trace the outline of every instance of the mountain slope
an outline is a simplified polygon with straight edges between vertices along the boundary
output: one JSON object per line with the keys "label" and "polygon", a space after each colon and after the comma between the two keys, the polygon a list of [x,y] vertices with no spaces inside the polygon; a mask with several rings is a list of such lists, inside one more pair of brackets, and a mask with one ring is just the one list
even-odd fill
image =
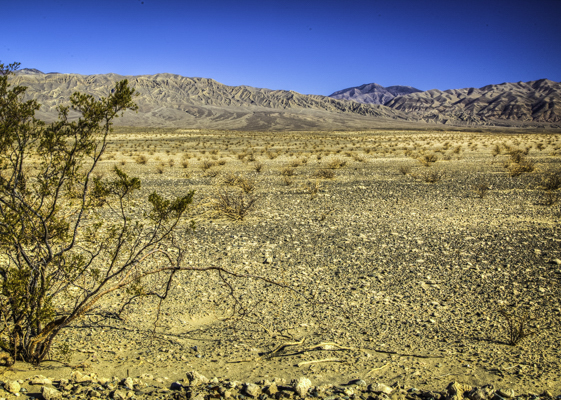
{"label": "mountain slope", "polygon": [[416,115],[419,119],[429,122],[468,123],[485,125],[517,122],[522,123],[561,123],[561,83],[556,82],[545,79],[535,81],[489,85],[478,89],[470,88],[441,91],[436,89],[397,97],[385,104],[387,107],[404,112],[411,116]]}
{"label": "mountain slope", "polygon": [[412,93],[421,92],[417,89],[409,86],[396,86],[384,87],[375,83],[371,83],[369,84],[365,84],[357,87],[353,87],[334,92],[329,97],[341,100],[348,100],[368,104],[380,104],[382,105],[388,102],[397,96],[406,95]]}
{"label": "mountain slope", "polygon": [[262,89],[245,86],[227,86],[207,78],[190,78],[166,73],[153,75],[131,76],[122,76],[114,74],[95,75],[59,74],[44,74],[39,71],[28,70],[18,74],[13,78],[13,83],[28,86],[27,96],[37,100],[43,105],[37,116],[48,121],[57,118],[56,106],[66,104],[70,95],[76,91],[92,94],[97,97],[106,96],[118,81],[126,78],[139,94],[135,100],[139,106],[139,113],[126,112],[124,117],[117,120],[120,125],[148,126],[188,126],[202,128],[229,129],[345,129],[392,126],[398,123],[406,123],[409,119],[404,113],[381,106],[336,100],[325,96],[304,95],[291,91]]}

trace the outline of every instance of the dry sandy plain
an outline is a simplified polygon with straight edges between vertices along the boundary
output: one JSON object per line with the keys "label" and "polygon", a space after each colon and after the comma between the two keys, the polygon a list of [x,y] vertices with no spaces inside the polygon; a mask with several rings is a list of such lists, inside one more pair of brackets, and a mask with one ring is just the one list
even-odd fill
{"label": "dry sandy plain", "polygon": [[[163,306],[155,336],[152,332],[156,303],[145,301],[127,309],[118,320],[112,313],[122,304],[118,296],[60,337],[57,358],[68,357],[67,364],[49,361],[36,368],[20,363],[3,370],[1,380],[23,379],[39,374],[54,378],[68,378],[73,369],[110,378],[152,374],[162,387],[184,378],[187,371],[195,370],[206,376],[249,382],[306,377],[315,385],[340,385],[356,379],[425,390],[443,391],[449,382],[456,381],[477,386],[488,384],[520,394],[561,394],[561,211],[556,192],[542,189],[545,177],[561,172],[561,138],[560,134],[449,131],[297,132],[245,132],[120,128],[113,134],[99,173],[109,174],[114,164],[141,179],[143,196],[155,190],[168,195],[197,190],[190,218],[196,221],[196,230],[190,233],[189,260],[195,265],[222,265],[233,270],[265,276],[298,292],[252,280],[231,280],[235,298],[244,306],[244,313],[226,320],[233,307],[232,297],[215,274],[183,274]],[[232,174],[244,179],[257,202],[241,222],[217,216],[212,207],[219,193],[243,193]],[[507,324],[500,310],[522,314],[528,309],[528,330],[536,332],[515,346],[507,344]],[[519,154],[533,172],[510,173],[505,164],[517,169],[510,154]],[[286,342],[302,342],[275,352],[270,353]],[[484,185],[488,190],[473,190]]]}

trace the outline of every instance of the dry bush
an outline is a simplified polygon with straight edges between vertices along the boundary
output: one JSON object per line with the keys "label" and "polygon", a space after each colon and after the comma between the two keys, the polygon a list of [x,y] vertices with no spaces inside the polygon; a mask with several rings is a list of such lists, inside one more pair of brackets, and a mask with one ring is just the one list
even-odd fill
{"label": "dry bush", "polygon": [[184,160],[181,161],[181,164],[183,168],[188,168],[189,164],[189,162],[188,161],[184,159]]}
{"label": "dry bush", "polygon": [[281,175],[286,177],[290,177],[295,175],[295,171],[294,168],[288,167],[286,167],[281,170]]}
{"label": "dry bush", "polygon": [[399,171],[402,175],[407,175],[411,173],[411,167],[408,165],[402,165],[404,166],[400,166]]}
{"label": "dry bush", "polygon": [[254,207],[257,200],[256,197],[247,194],[242,191],[236,193],[232,193],[225,191],[220,191],[211,202],[213,212],[216,217],[223,217],[237,221],[242,221]]}
{"label": "dry bush", "polygon": [[254,191],[256,184],[254,180],[247,178],[242,177],[238,177],[238,179],[236,183],[236,185],[244,191],[244,193],[248,194]]}
{"label": "dry bush", "polygon": [[430,154],[426,154],[422,155],[418,158],[417,159],[420,163],[426,167],[430,167],[433,163],[437,162],[438,160],[439,159],[437,155],[433,153],[428,153]]}
{"label": "dry bush", "polygon": [[169,159],[168,162],[169,166],[172,167],[174,166],[175,162],[173,159]]}
{"label": "dry bush", "polygon": [[200,166],[200,168],[204,170],[204,171],[208,171],[211,168],[215,166],[215,163],[209,160],[203,160]]}
{"label": "dry bush", "polygon": [[481,183],[474,185],[473,190],[476,195],[480,198],[482,198],[486,195],[487,191],[491,188],[485,183]]}
{"label": "dry bush", "polygon": [[313,181],[308,181],[303,184],[303,188],[309,195],[310,193],[310,199],[314,199],[321,188],[321,181],[317,180]]}
{"label": "dry bush", "polygon": [[143,155],[139,155],[135,160],[137,164],[145,165],[148,161],[148,159],[147,157]]}
{"label": "dry bush", "polygon": [[291,177],[287,176],[283,176],[283,177],[282,181],[285,186],[289,186],[293,184],[293,179]]}
{"label": "dry bush", "polygon": [[516,177],[521,175],[524,173],[532,173],[535,169],[535,165],[533,161],[524,158],[520,158],[517,162],[511,162],[506,164],[505,166],[508,172],[511,177]]}
{"label": "dry bush", "polygon": [[334,179],[335,175],[335,173],[333,170],[327,169],[320,169],[315,172],[314,177],[321,179]]}
{"label": "dry bush", "polygon": [[163,174],[164,170],[165,169],[161,166],[157,166],[159,167],[156,167],[156,172],[159,174]]}
{"label": "dry bush", "polygon": [[234,186],[236,185],[239,178],[238,175],[232,173],[228,173],[222,178],[222,182],[227,185],[230,186]]}
{"label": "dry bush", "polygon": [[536,331],[531,330],[529,326],[536,320],[527,312],[522,312],[515,310],[509,313],[505,308],[499,309],[499,314],[503,317],[506,325],[507,335],[507,343],[513,346],[515,346],[528,337],[536,334]]}
{"label": "dry bush", "polygon": [[255,171],[255,172],[259,173],[261,172],[264,165],[260,162],[256,162],[253,167],[253,168]]}
{"label": "dry bush", "polygon": [[299,160],[293,160],[293,161],[289,163],[289,167],[296,168],[300,166],[301,165],[301,161]]}
{"label": "dry bush", "polygon": [[339,157],[337,157],[328,161],[325,167],[325,168],[332,169],[338,169],[342,168],[347,165],[347,161]]}
{"label": "dry bush", "polygon": [[445,177],[445,173],[442,171],[425,171],[420,174],[416,175],[413,177],[418,178],[422,180],[427,183],[435,183],[441,180]]}
{"label": "dry bush", "polygon": [[548,206],[552,206],[558,203],[559,199],[559,195],[558,194],[551,191],[546,191],[543,195],[544,205]]}
{"label": "dry bush", "polygon": [[223,159],[219,159],[221,160],[218,160],[216,164],[221,166],[225,165],[227,161]]}
{"label": "dry bush", "polygon": [[542,181],[541,184],[540,189],[546,191],[553,191],[558,190],[561,186],[561,174],[558,170],[557,172],[550,173],[542,177]]}

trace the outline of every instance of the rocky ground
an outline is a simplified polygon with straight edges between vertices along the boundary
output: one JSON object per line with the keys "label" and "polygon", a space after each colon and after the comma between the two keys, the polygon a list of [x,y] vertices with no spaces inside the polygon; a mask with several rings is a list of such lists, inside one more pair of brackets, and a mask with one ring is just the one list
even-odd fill
{"label": "rocky ground", "polygon": [[[264,276],[280,286],[255,279],[222,279],[215,273],[182,274],[162,307],[155,332],[157,302],[134,303],[117,317],[124,296],[114,296],[100,309],[63,334],[51,361],[35,367],[17,363],[0,376],[6,388],[1,397],[11,397],[9,385],[18,380],[29,396],[51,388],[70,398],[106,397],[213,398],[276,397],[461,399],[464,394],[472,400],[561,395],[561,292],[560,208],[556,190],[544,190],[546,179],[561,171],[561,143],[559,135],[468,132],[401,132],[247,133],[220,131],[120,130],[112,138],[100,172],[107,175],[114,164],[143,180],[143,196],[155,190],[170,195],[196,189],[195,202],[189,218],[197,221],[195,231],[184,230],[191,265],[219,265],[236,272]],[[256,186],[247,196],[257,200],[242,222],[220,217],[213,207],[220,193],[241,194],[240,183],[228,184],[233,175]],[[507,314],[513,324],[523,322],[530,335],[515,346],[509,344]],[[517,174],[512,156],[518,151],[534,171]],[[53,379],[52,384],[29,385],[37,374]],[[297,389],[302,377],[311,382],[305,394]],[[194,383],[199,373],[209,378]],[[317,175],[332,170],[334,177]]]}

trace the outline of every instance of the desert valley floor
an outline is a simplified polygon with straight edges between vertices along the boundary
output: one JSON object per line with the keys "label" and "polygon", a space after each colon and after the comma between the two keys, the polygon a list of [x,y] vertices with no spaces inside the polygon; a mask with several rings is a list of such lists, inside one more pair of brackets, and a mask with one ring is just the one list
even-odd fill
{"label": "desert valley floor", "polygon": [[[233,294],[216,273],[181,274],[162,308],[154,334],[157,302],[147,300],[132,304],[117,317],[122,301],[117,295],[60,337],[52,360],[34,368],[19,362],[3,372],[2,381],[41,375],[54,378],[69,378],[72,368],[110,378],[151,374],[164,385],[185,378],[185,372],[194,370],[206,376],[247,382],[308,377],[313,385],[342,384],[355,379],[441,391],[453,380],[476,386],[487,384],[521,393],[561,393],[561,244],[559,183],[561,171],[561,135],[552,133],[528,133],[451,131],[250,132],[162,129],[116,128],[101,164],[100,176],[110,175],[115,165],[142,181],[142,199],[155,190],[166,195],[197,191],[185,227],[189,263],[193,265],[220,265],[233,271],[266,277],[282,286],[253,279],[229,279]],[[233,220],[219,211],[220,198],[255,200],[242,220]],[[507,313],[513,324],[522,321],[532,333],[515,346],[509,344]],[[186,228],[192,219],[196,225],[194,232]],[[242,308],[232,316],[237,301]],[[275,352],[279,345],[292,343]]]}

